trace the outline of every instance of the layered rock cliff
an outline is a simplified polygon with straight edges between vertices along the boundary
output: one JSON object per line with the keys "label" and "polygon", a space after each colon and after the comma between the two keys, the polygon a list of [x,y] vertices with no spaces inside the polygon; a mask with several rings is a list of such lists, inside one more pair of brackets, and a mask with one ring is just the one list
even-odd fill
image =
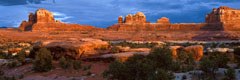
{"label": "layered rock cliff", "polygon": [[70,24],[64,23],[54,19],[54,17],[52,13],[45,9],[41,9],[43,8],[39,9],[34,13],[30,13],[28,17],[29,17],[28,21],[23,21],[19,27],[20,30],[25,31],[68,31],[85,30],[92,30],[96,29],[95,27],[86,25],[72,24]]}
{"label": "layered rock cliff", "polygon": [[214,8],[211,13],[207,14],[206,19],[206,23],[211,24],[217,24],[221,25],[222,29],[227,31],[228,30],[234,31],[236,30],[240,30],[240,10],[231,8],[226,6],[222,6],[218,8]]}
{"label": "layered rock cliff", "polygon": [[[157,20],[156,23],[150,23],[146,21],[146,16],[141,12],[136,13],[134,16],[130,14],[125,17],[126,18],[120,17],[119,18],[119,24],[115,24],[112,26],[108,27],[108,30],[127,31],[155,31],[164,30],[183,31],[189,30],[192,31],[239,31],[240,29],[240,10],[231,8],[224,6],[222,6],[218,8],[214,8],[212,12],[208,14],[207,14],[205,23],[179,23],[171,24],[169,19],[167,17],[163,17]],[[122,21],[123,20],[125,21]]]}

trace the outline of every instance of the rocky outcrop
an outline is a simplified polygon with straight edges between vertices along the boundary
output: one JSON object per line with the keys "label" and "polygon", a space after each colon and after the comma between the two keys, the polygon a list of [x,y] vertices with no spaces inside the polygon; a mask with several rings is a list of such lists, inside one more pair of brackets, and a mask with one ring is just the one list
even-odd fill
{"label": "rocky outcrop", "polygon": [[179,49],[183,49],[186,53],[190,54],[194,54],[193,55],[194,60],[199,61],[203,56],[203,46],[201,45],[196,45],[192,46],[185,47],[181,46],[170,46],[170,49],[172,53],[172,57],[175,59],[178,57]]}
{"label": "rocky outcrop", "polygon": [[214,8],[212,12],[206,16],[206,22],[209,23],[239,23],[240,21],[240,10],[234,9],[226,6],[222,6],[218,8]]}
{"label": "rocky outcrop", "polygon": [[189,46],[184,48],[185,51],[189,53],[192,53],[195,60],[199,61],[203,56],[203,46],[201,45],[195,45],[193,46]]}
{"label": "rocky outcrop", "polygon": [[170,24],[170,22],[168,18],[167,17],[163,17],[159,19],[158,19],[156,23],[163,24]]}
{"label": "rocky outcrop", "polygon": [[206,16],[206,23],[211,24],[215,24],[220,26],[218,27],[222,27],[223,30],[232,30],[230,31],[240,30],[240,10],[231,8],[226,6],[222,6],[218,8],[214,8],[211,13]]}
{"label": "rocky outcrop", "polygon": [[178,55],[177,56],[178,50],[179,49],[183,47],[181,46],[171,46],[169,47],[172,53],[172,57],[175,59],[176,59]]}
{"label": "rocky outcrop", "polygon": [[124,18],[120,16],[118,19],[118,24],[114,24],[114,25],[107,28],[108,30],[125,31],[159,31],[164,30],[164,31],[168,30],[172,31],[171,30],[177,31],[175,30],[191,30],[196,31],[194,30],[198,31],[207,25],[204,23],[197,24],[193,23],[187,24],[171,24],[169,19],[167,17],[163,17],[159,19],[158,19],[156,23],[151,23],[147,21],[146,22],[146,17],[144,13],[140,12],[137,13],[133,15],[132,14],[128,14],[125,18],[123,22],[122,20]]}
{"label": "rocky outcrop", "polygon": [[64,23],[54,19],[54,17],[52,13],[45,9],[41,9],[43,8],[39,9],[34,13],[31,13],[30,12],[29,17],[28,21],[23,21],[19,27],[20,30],[25,31],[67,31],[71,30],[69,31],[85,30],[92,30],[97,29],[92,26],[84,25],[74,24],[70,24]]}
{"label": "rocky outcrop", "polygon": [[118,21],[119,24],[123,23],[123,17],[121,16],[119,16]]}
{"label": "rocky outcrop", "polygon": [[29,17],[30,22],[33,21],[35,21],[37,23],[45,22],[52,23],[58,22],[59,21],[55,21],[53,14],[45,9],[38,9],[35,14],[30,14]]}
{"label": "rocky outcrop", "polygon": [[179,23],[171,24],[169,19],[165,17],[163,17],[157,20],[156,23],[150,23],[146,21],[146,17],[142,12],[136,13],[138,14],[132,15],[130,14],[125,17],[125,21],[121,21],[119,17],[119,22],[121,22],[123,23],[119,24],[115,24],[112,26],[108,27],[108,30],[127,31],[158,31],[162,30],[167,31],[171,30],[174,31],[237,31],[235,30],[239,31],[240,29],[240,10],[235,9],[224,6],[221,6],[221,7],[213,9],[213,11],[209,14],[206,17],[206,22],[204,23]]}
{"label": "rocky outcrop", "polygon": [[132,15],[133,14],[128,14],[125,18],[123,22],[123,18],[121,15],[118,19],[118,22],[121,23],[134,24],[138,23],[136,24],[142,23],[146,23],[146,16],[141,12],[137,12],[136,14]]}
{"label": "rocky outcrop", "polygon": [[45,47],[49,49],[52,53],[52,54],[54,57],[54,58],[58,59],[62,56],[66,56],[76,59],[80,59],[80,58],[89,56],[98,55],[102,52],[101,51],[107,50],[109,47],[109,46],[108,42],[103,41],[98,39],[94,39],[86,38],[87,39],[82,39],[78,41],[79,40],[70,40],[66,41],[56,40],[43,41],[37,42],[35,43],[34,47],[38,48],[41,47]]}

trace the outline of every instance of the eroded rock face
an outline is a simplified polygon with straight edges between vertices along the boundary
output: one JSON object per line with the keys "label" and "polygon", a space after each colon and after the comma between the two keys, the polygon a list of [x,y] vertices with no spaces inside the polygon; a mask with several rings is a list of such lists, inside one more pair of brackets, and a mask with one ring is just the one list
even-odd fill
{"label": "eroded rock face", "polygon": [[54,19],[54,18],[53,14],[49,11],[45,9],[41,9],[43,8],[39,9],[34,13],[30,13],[29,16],[29,17],[28,21],[23,21],[19,27],[20,30],[25,31],[70,31],[87,30],[92,30],[96,29],[95,27],[86,25],[70,24],[64,23]]}
{"label": "eroded rock face", "polygon": [[193,55],[194,60],[199,61],[203,56],[203,46],[201,45],[195,45],[193,46],[184,47],[180,46],[170,46],[170,49],[172,53],[172,56],[175,60],[177,58],[179,51],[179,49],[183,49],[185,51],[190,54],[194,54]]}
{"label": "eroded rock face", "polygon": [[119,16],[118,21],[119,24],[123,23],[123,17],[121,16]]}
{"label": "eroded rock face", "polygon": [[234,9],[226,6],[222,6],[216,9],[215,7],[212,12],[206,16],[206,22],[209,23],[239,23],[240,21],[240,10]]}
{"label": "eroded rock face", "polygon": [[176,59],[178,55],[177,56],[178,50],[179,49],[183,47],[181,46],[171,46],[169,47],[172,53],[172,57],[175,59]]}
{"label": "eroded rock face", "polygon": [[105,50],[109,48],[109,46],[108,42],[97,39],[92,39],[88,38],[88,39],[75,40],[64,41],[56,40],[43,41],[37,42],[35,43],[34,47],[45,47],[49,49],[52,53],[52,54],[54,57],[54,58],[58,59],[62,56],[66,56],[76,59],[80,59],[81,57],[85,57],[89,56],[98,55],[100,54],[100,51]]}
{"label": "eroded rock face", "polygon": [[157,23],[164,24],[170,24],[170,22],[168,18],[167,17],[163,17],[159,19],[158,18]]}
{"label": "eroded rock face", "polygon": [[184,48],[185,51],[189,53],[192,53],[195,60],[199,61],[203,56],[203,46],[201,45],[195,45],[193,46],[189,46]]}
{"label": "eroded rock face", "polygon": [[119,17],[118,22],[121,23],[135,24],[138,23],[146,23],[146,16],[141,12],[137,12],[136,14],[132,15],[133,14],[128,14],[125,18],[124,22],[123,19],[123,17]]}
{"label": "eroded rock face", "polygon": [[231,8],[226,6],[222,6],[218,8],[214,8],[212,12],[206,16],[206,23],[210,24],[214,24],[219,26],[217,27],[222,27],[222,30],[227,31],[237,31],[235,30],[239,31],[240,29],[240,10]]}
{"label": "eroded rock face", "polygon": [[[179,23],[171,24],[169,19],[165,17],[163,17],[157,20],[156,23],[150,23],[146,21],[146,16],[141,12],[138,13],[134,15],[130,14],[126,16],[125,21],[122,22],[124,23],[119,24],[115,24],[112,26],[108,27],[109,30],[126,31],[162,31],[160,30],[169,31],[169,30],[176,31],[240,31],[240,10],[235,9],[224,6],[221,6],[221,7],[213,9],[213,11],[209,14],[206,17],[206,22],[204,23]],[[121,22],[121,20],[119,19],[120,21],[118,22]]]}
{"label": "eroded rock face", "polygon": [[[35,16],[32,18],[35,18],[37,23],[46,22],[50,22],[48,23],[55,22],[55,20],[52,13],[48,11],[45,9],[39,9],[34,13],[36,14],[32,16]],[[30,18],[31,18],[31,17],[30,16]]]}

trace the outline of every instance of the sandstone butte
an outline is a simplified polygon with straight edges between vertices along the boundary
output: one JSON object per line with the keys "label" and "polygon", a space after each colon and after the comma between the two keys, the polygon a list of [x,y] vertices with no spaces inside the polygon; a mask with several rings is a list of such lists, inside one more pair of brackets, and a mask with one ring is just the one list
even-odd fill
{"label": "sandstone butte", "polygon": [[170,21],[168,18],[164,17],[161,18],[156,21],[156,23],[151,23],[147,21],[146,20],[146,16],[141,12],[139,12],[133,15],[131,14],[127,15],[125,18],[121,16],[118,19],[118,23],[111,26],[107,28],[108,30],[123,31],[162,31],[160,30],[168,31],[166,30],[173,31],[183,31],[187,30],[192,31],[239,31],[240,29],[240,10],[231,8],[224,6],[222,6],[218,8],[214,8],[211,13],[207,14],[205,19],[206,19],[204,23],[170,23]]}
{"label": "sandstone butte", "polygon": [[[119,18],[118,16],[118,23],[111,26],[107,28],[107,30],[116,31],[239,31],[240,29],[240,10],[231,8],[224,6],[222,6],[218,8],[214,8],[210,13],[206,15],[206,19],[204,23],[171,23],[169,19],[167,17],[163,17],[157,20],[156,23],[152,23],[147,21],[146,17],[143,12],[138,12],[134,15],[130,14],[125,17],[120,16]],[[77,31],[88,30],[100,30],[100,28],[97,28],[92,26],[75,24],[69,24],[65,23],[55,20],[53,14],[45,9],[39,9],[34,13],[30,13],[29,16],[29,20],[27,21],[23,21],[20,26],[19,29],[23,31]]]}
{"label": "sandstone butte", "polygon": [[87,30],[95,30],[100,28],[96,28],[92,26],[87,25],[71,24],[64,23],[60,21],[54,19],[54,17],[52,13],[45,9],[39,8],[41,9],[39,9],[34,13],[30,13],[28,17],[29,17],[28,21],[24,21],[20,24],[19,29],[22,31],[70,31]]}

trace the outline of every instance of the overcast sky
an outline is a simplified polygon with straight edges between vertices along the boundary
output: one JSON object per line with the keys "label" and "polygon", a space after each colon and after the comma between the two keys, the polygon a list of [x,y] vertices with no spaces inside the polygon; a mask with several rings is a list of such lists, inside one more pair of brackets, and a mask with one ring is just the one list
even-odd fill
{"label": "overcast sky", "polygon": [[204,22],[206,13],[211,12],[212,8],[216,8],[220,6],[228,6],[234,8],[240,9],[240,0],[54,0],[0,0],[0,26],[14,27],[18,27],[22,20],[27,20],[29,13],[34,11],[39,8],[45,8],[53,12],[55,16],[55,18],[64,22],[73,23],[83,24],[87,24],[99,27],[106,27],[118,22],[117,21],[118,16],[124,16],[131,13],[131,14],[135,13],[139,11],[144,12],[147,17],[147,21],[154,22],[159,18],[164,17],[168,17],[172,23],[197,23]]}

